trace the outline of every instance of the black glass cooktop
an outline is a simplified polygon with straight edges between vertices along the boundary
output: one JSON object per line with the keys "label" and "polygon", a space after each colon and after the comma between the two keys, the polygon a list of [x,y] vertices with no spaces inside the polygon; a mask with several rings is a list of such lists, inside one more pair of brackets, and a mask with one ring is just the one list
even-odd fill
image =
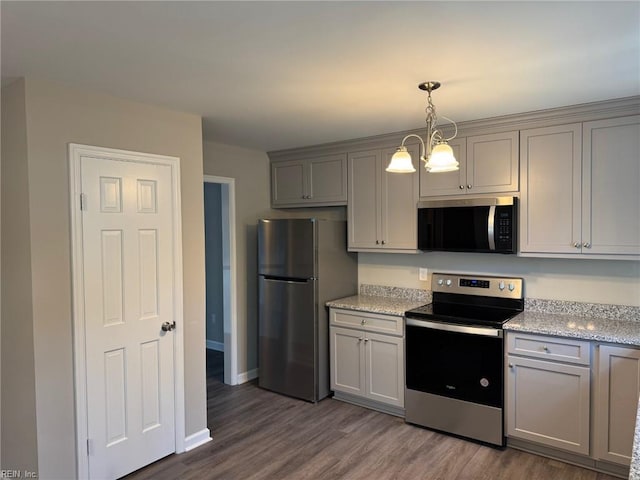
{"label": "black glass cooktop", "polygon": [[502,305],[483,305],[479,304],[478,299],[473,297],[473,303],[465,303],[462,301],[465,296],[459,295],[461,298],[459,302],[434,302],[405,312],[405,317],[410,318],[470,325],[483,325],[499,328],[505,323],[523,310],[523,301],[512,301]]}

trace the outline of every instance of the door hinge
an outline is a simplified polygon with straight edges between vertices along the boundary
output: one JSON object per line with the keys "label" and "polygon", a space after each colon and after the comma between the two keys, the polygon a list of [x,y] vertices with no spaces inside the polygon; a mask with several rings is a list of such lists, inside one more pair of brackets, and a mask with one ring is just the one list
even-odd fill
{"label": "door hinge", "polygon": [[93,452],[93,443],[92,439],[87,438],[87,454],[88,456],[92,454]]}
{"label": "door hinge", "polygon": [[86,210],[86,203],[87,199],[86,198],[86,194],[82,193],[80,193],[80,210],[82,211]]}

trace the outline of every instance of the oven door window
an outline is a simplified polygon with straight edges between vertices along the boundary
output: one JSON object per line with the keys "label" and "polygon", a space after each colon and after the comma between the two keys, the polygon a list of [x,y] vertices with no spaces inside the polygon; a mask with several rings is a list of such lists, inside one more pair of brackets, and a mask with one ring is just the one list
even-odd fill
{"label": "oven door window", "polygon": [[499,337],[492,337],[445,331],[407,325],[406,330],[406,387],[410,389],[476,403],[497,407],[503,407],[503,339]]}

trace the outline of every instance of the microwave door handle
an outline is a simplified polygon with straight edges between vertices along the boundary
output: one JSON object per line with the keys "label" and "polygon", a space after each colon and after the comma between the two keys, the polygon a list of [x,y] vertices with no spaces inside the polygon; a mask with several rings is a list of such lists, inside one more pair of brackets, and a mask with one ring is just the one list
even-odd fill
{"label": "microwave door handle", "polygon": [[488,238],[489,250],[495,251],[495,220],[496,206],[492,204],[489,208],[488,217]]}

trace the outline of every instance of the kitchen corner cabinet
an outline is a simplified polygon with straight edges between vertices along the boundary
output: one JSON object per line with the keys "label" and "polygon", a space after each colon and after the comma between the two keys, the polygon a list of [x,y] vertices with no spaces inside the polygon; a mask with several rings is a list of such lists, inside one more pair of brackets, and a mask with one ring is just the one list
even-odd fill
{"label": "kitchen corner cabinet", "polygon": [[590,343],[585,341],[507,332],[506,392],[507,428],[507,436],[525,440],[583,455],[589,455],[590,421]]}
{"label": "kitchen corner cabinet", "polygon": [[272,207],[300,207],[345,205],[347,201],[347,161],[346,154],[338,154],[293,160],[271,161],[271,181]]}
{"label": "kitchen corner cabinet", "polygon": [[519,190],[519,164],[518,131],[510,131],[501,133],[456,138],[449,142],[460,165],[459,171],[433,174],[427,172],[424,168],[420,168],[420,198],[427,198],[439,196],[515,192]]}
{"label": "kitchen corner cabinet", "polygon": [[404,364],[403,317],[330,308],[330,364],[331,388],[336,398],[395,414],[401,414],[404,407]]}
{"label": "kitchen corner cabinet", "polygon": [[628,466],[630,465],[633,444],[635,419],[637,411],[638,399],[640,395],[640,349],[616,346],[598,346],[598,353],[596,405],[595,455],[597,459]]}
{"label": "kitchen corner cabinet", "polygon": [[521,167],[520,224],[520,251],[521,255],[636,259],[640,258],[640,217],[637,210],[640,200],[640,115],[526,130],[521,131],[520,148]]}
{"label": "kitchen corner cabinet", "polygon": [[[389,148],[350,153],[348,157],[348,176],[349,180],[348,199],[348,251],[406,252],[417,252],[417,221],[418,173],[409,174],[391,173],[384,171],[396,149]],[[406,145],[413,159],[414,167],[418,168],[419,149],[417,145]]]}

